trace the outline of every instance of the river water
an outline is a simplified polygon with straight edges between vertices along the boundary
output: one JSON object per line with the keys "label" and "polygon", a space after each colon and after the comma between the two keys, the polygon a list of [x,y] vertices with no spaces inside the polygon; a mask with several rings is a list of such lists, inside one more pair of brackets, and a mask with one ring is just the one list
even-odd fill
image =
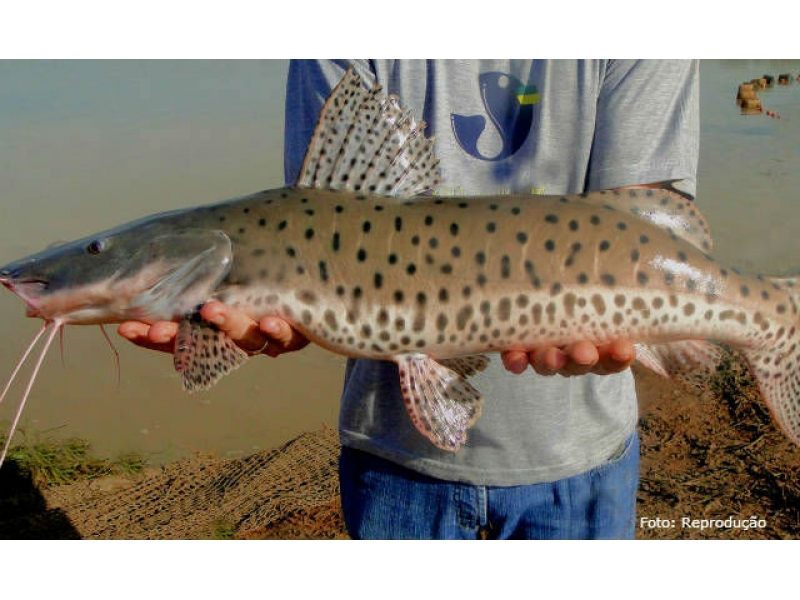
{"label": "river water", "polygon": [[[274,60],[236,62],[172,61],[0,62],[0,264],[39,250],[53,241],[74,239],[154,212],[215,201],[281,185],[284,90],[287,62]],[[314,348],[275,360],[255,358],[207,394],[183,394],[169,357],[141,350],[112,335],[120,354],[121,372],[118,384],[113,354],[98,328],[67,328],[63,354],[51,349],[24,413],[20,428],[28,439],[77,436],[88,440],[101,455],[137,451],[160,463],[199,451],[234,457],[280,443],[305,430],[335,425],[343,366],[341,358]],[[697,202],[709,222],[716,246],[714,253],[721,261],[752,271],[784,275],[800,267],[800,209],[800,85],[793,80],[800,71],[800,61],[735,60],[701,62],[701,147]],[[0,296],[0,380],[2,384],[41,322],[25,318],[21,302],[5,290]],[[790,86],[776,86],[759,93],[765,107],[781,116],[741,115],[734,101],[738,84],[762,74],[792,73]],[[16,384],[0,410],[0,426],[6,427],[23,386]]]}

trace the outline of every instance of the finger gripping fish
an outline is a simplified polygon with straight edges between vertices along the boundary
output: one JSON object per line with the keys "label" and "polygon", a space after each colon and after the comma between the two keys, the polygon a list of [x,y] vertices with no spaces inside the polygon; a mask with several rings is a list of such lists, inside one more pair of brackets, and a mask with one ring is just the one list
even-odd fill
{"label": "finger gripping fish", "polygon": [[585,338],[599,345],[623,337],[637,342],[637,360],[661,375],[686,379],[707,377],[721,358],[719,342],[739,352],[747,362],[778,425],[796,443],[800,443],[800,382],[797,281],[793,278],[750,277],[714,262],[706,223],[693,203],[667,190],[623,190],[564,196],[503,195],[448,198],[421,195],[439,183],[438,162],[423,126],[376,86],[368,91],[350,70],[325,102],[296,185],[215,204],[162,213],[35,254],[0,268],[0,281],[27,304],[27,314],[46,322],[19,364],[48,327],[50,332],[12,425],[12,433],[44,355],[57,330],[68,324],[105,324],[131,320],[180,322],[174,361],[187,390],[206,389],[248,358],[227,336],[199,317],[198,307],[213,299],[235,305],[257,320],[271,314],[283,318],[318,345],[342,355],[392,361],[398,365],[398,382],[409,416],[418,430],[439,448],[453,452],[466,442],[468,430],[480,416],[484,399],[468,378],[487,366],[487,354],[544,344],[565,345]]}

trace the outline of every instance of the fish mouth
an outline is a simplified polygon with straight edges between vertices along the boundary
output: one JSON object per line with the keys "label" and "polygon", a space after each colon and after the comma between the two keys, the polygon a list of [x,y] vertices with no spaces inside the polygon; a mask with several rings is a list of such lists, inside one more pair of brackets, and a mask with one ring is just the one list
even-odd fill
{"label": "fish mouth", "polygon": [[42,297],[42,292],[49,287],[49,282],[39,279],[16,280],[9,276],[0,274],[0,283],[21,299],[26,305],[26,316],[33,317],[38,316],[39,312],[39,308],[36,301]]}

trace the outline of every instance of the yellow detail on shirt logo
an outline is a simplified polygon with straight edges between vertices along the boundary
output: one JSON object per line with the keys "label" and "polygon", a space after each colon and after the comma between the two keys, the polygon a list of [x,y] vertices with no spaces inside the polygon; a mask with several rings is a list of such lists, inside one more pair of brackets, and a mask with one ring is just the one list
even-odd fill
{"label": "yellow detail on shirt logo", "polygon": [[539,102],[541,98],[541,96],[535,84],[530,86],[523,86],[517,89],[517,96],[518,101],[521,106],[535,104]]}

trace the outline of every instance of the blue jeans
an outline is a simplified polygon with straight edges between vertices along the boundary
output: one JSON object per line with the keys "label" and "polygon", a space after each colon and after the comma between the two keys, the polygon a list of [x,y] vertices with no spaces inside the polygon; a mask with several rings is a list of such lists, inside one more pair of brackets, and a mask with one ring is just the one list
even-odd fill
{"label": "blue jeans", "polygon": [[417,473],[365,452],[343,446],[339,465],[343,514],[350,536],[355,539],[477,539],[481,537],[499,539],[632,539],[634,534],[639,458],[639,438],[635,432],[625,443],[620,451],[603,464],[587,472],[555,482],[509,487],[482,486],[439,480]]}

